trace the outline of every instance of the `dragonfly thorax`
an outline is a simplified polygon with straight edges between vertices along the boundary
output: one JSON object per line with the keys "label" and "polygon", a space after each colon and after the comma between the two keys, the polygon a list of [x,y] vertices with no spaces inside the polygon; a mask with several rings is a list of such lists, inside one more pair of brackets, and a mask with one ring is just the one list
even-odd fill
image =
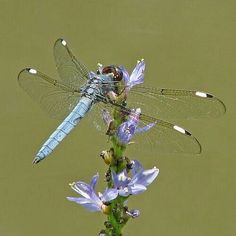
{"label": "dragonfly thorax", "polygon": [[84,96],[88,97],[96,102],[103,101],[105,102],[108,99],[107,94],[110,92],[116,92],[115,84],[114,84],[113,80],[112,75],[108,74],[108,75],[99,74],[101,75],[94,74],[94,75],[85,85],[81,87],[81,92],[82,96]]}

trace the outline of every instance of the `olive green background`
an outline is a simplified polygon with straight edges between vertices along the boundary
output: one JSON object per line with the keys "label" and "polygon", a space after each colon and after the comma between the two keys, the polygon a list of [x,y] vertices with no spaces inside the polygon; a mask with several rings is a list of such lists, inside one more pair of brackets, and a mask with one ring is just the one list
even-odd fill
{"label": "olive green background", "polygon": [[136,1],[131,0],[111,1],[84,1],[80,0],[52,1],[0,0],[0,62],[1,67],[0,80],[1,115],[0,184],[0,236],[58,236],[97,235],[106,217],[99,213],[90,213],[80,206],[66,200],[66,196],[77,196],[69,187],[68,183],[77,180],[89,181],[92,175],[99,171],[101,177],[98,190],[103,191],[103,177],[106,167],[99,157],[99,152],[109,147],[106,137],[100,135],[89,125],[87,120],[83,121],[48,159],[35,166],[31,164],[34,155],[44,141],[58,125],[60,121],[49,119],[19,86],[16,79],[19,71],[24,67],[33,66],[53,77],[57,76],[51,48],[58,37],[64,37],[75,54],[93,71],[98,61],[104,64],[124,64],[131,72],[138,58],[145,58],[147,64],[145,82],[147,86],[195,89],[210,92],[221,98],[227,106],[227,114],[218,119],[177,121],[177,123],[193,132],[203,146],[203,152],[200,157],[188,155],[165,155],[157,153],[144,154],[140,152],[127,154],[131,158],[139,158],[147,169],[156,166],[161,169],[158,179],[149,187],[148,191],[138,196],[130,198],[129,205],[141,210],[141,217],[130,221],[124,231],[124,235],[201,236],[236,236],[236,187],[235,169],[236,161],[235,152],[236,50],[236,2],[232,0],[158,0]]}

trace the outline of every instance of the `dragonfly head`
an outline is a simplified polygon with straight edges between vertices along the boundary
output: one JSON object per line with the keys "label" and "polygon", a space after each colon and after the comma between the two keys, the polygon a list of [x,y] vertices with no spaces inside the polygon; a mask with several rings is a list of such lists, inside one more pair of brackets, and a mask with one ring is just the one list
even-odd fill
{"label": "dragonfly head", "polygon": [[114,75],[113,76],[113,80],[116,81],[121,81],[123,77],[123,75],[122,71],[118,66],[110,65],[109,66],[103,67],[102,70],[98,70],[97,73],[99,74],[101,73],[105,75],[110,74]]}

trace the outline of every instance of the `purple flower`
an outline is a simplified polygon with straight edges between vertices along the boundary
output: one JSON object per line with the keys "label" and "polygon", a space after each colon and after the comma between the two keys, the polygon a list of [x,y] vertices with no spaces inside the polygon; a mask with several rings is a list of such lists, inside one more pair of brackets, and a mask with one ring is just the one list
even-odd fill
{"label": "purple flower", "polygon": [[130,76],[129,75],[127,71],[123,66],[119,66],[123,73],[123,78],[126,85],[126,92],[127,92],[134,86],[140,84],[144,82],[144,76],[145,64],[144,59],[141,59],[141,61],[137,61],[137,64]]}
{"label": "purple flower", "polygon": [[117,189],[112,188],[106,189],[104,193],[103,194],[99,193],[98,192],[98,196],[95,192],[95,188],[99,175],[97,174],[95,175],[94,175],[90,183],[90,184],[81,181],[74,183],[70,184],[71,188],[82,196],[82,197],[75,198],[77,197],[67,197],[68,200],[76,202],[76,203],[81,205],[90,211],[94,212],[96,211],[100,211],[106,214],[109,212],[109,208],[110,207],[105,204],[107,203],[114,199],[118,196],[118,192]]}
{"label": "purple flower", "polygon": [[145,170],[144,170],[140,162],[136,160],[133,161],[132,170],[132,177],[130,178],[125,168],[122,172],[121,172],[117,174],[113,171],[112,172],[113,187],[117,189],[120,196],[126,196],[138,194],[143,192],[147,189],[146,187],[152,183],[158,175],[159,171],[160,170],[155,167],[151,169]]}
{"label": "purple flower", "polygon": [[120,125],[117,130],[117,136],[119,140],[122,144],[128,144],[134,135],[134,134],[141,133],[145,132],[152,128],[155,124],[156,123],[151,123],[143,127],[138,127],[139,123],[139,118],[141,113],[141,109],[140,108],[136,108],[138,109],[132,111],[127,120]]}
{"label": "purple flower", "polygon": [[141,112],[141,108],[136,108],[138,109],[133,109],[125,122],[124,122],[118,127],[116,131],[113,131],[112,124],[114,120],[106,109],[103,109],[101,114],[104,122],[108,127],[107,134],[113,134],[115,133],[117,137],[121,144],[125,145],[128,144],[134,135],[139,133],[143,133],[147,131],[153,127],[156,123],[151,123],[147,125],[142,127],[138,127],[139,125],[139,119]]}

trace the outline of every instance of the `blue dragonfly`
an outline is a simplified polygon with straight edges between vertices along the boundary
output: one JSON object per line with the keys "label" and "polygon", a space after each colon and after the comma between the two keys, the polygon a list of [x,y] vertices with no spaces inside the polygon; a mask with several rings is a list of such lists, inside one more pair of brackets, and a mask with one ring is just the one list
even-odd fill
{"label": "blue dragonfly", "polygon": [[[190,153],[197,154],[201,152],[201,146],[197,139],[187,130],[179,126],[161,119],[175,119],[203,118],[218,117],[225,113],[226,108],[223,102],[214,96],[208,93],[193,90],[163,89],[145,87],[140,84],[143,82],[145,65],[144,60],[138,61],[135,68],[130,76],[124,67],[111,65],[103,67],[100,63],[96,73],[88,70],[86,66],[74,56],[67,43],[64,39],[58,39],[54,45],[54,55],[57,71],[59,75],[59,80],[55,80],[35,69],[31,68],[24,69],[19,73],[18,78],[19,85],[35,100],[41,105],[42,109],[48,113],[51,117],[56,118],[63,119],[63,121],[49,137],[41,147],[33,161],[34,164],[38,163],[50,154],[58,145],[75,127],[87,113],[92,112],[96,114],[97,110],[110,109],[117,109],[128,115],[134,110],[130,108],[141,108],[141,113],[139,117],[139,124],[144,127],[151,123],[156,125],[147,131],[147,138],[142,138],[158,152]],[[126,102],[118,102],[120,98],[125,98]],[[100,127],[99,121],[96,125]]]}

